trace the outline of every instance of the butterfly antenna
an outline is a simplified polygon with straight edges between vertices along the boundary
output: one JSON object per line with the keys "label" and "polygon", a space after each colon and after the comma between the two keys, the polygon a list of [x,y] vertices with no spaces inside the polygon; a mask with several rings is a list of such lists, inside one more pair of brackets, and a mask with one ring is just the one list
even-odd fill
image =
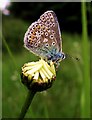
{"label": "butterfly antenna", "polygon": [[68,54],[65,54],[66,58],[70,58],[74,59],[78,61],[81,60],[77,57],[74,57]]}

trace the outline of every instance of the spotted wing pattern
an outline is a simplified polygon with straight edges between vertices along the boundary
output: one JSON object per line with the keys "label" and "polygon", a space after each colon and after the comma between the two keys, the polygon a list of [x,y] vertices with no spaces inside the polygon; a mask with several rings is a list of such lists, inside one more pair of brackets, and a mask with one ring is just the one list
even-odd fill
{"label": "spotted wing pattern", "polygon": [[24,46],[29,50],[39,56],[44,57],[42,58],[47,58],[51,56],[51,54],[54,54],[52,53],[56,54],[61,51],[62,53],[61,35],[58,21],[56,16],[54,12],[52,11],[48,11],[46,12],[40,16],[40,18],[35,22],[30,25],[26,33],[25,32],[24,41]]}

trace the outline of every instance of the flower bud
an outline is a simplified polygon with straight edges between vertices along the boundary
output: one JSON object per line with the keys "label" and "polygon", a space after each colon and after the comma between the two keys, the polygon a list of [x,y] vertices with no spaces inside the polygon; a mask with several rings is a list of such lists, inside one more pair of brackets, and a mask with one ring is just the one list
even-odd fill
{"label": "flower bud", "polygon": [[54,80],[55,82],[56,74],[54,64],[52,61],[49,63],[51,64],[49,64],[42,59],[36,62],[33,62],[25,63],[23,67],[22,68],[22,76],[21,74],[22,82],[25,86],[26,85],[29,90],[42,91],[47,89],[51,87],[53,82]]}

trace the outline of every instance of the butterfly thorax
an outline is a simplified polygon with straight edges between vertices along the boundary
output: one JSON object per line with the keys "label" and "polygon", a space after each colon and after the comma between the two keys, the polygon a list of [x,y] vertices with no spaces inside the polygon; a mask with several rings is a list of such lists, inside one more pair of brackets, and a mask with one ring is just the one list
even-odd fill
{"label": "butterfly thorax", "polygon": [[66,58],[64,53],[62,52],[58,52],[58,53],[51,55],[50,56],[49,58],[48,56],[48,60],[52,60],[52,61],[57,63],[58,62]]}

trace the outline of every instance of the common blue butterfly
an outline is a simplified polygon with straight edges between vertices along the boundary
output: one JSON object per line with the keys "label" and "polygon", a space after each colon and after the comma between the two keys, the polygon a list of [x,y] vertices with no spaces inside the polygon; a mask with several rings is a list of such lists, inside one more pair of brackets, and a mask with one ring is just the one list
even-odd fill
{"label": "common blue butterfly", "polygon": [[51,60],[56,63],[59,63],[59,61],[65,59],[65,55],[62,51],[62,43],[61,34],[58,21],[56,15],[53,11],[49,10],[51,11],[48,11],[41,15],[39,19],[30,25],[26,33],[25,32],[24,41],[24,46],[29,50],[35,54],[43,58],[47,61]]}

